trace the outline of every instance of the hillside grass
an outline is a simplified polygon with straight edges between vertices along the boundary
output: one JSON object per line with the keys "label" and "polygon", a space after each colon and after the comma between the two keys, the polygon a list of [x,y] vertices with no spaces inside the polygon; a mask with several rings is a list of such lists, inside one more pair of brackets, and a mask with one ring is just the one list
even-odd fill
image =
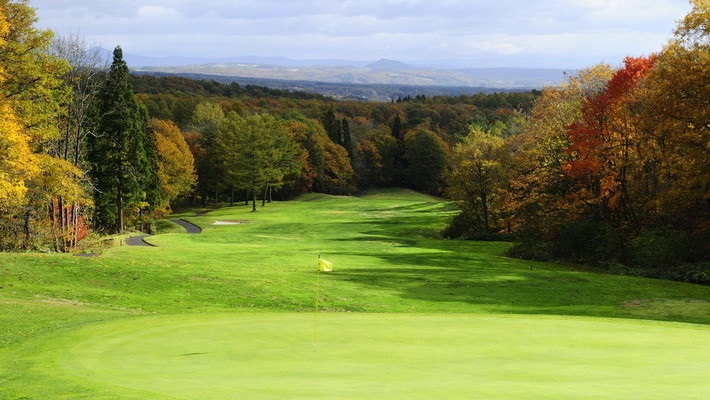
{"label": "hillside grass", "polygon": [[[708,361],[707,341],[710,321],[710,287],[582,271],[563,265],[509,259],[502,255],[509,243],[450,241],[437,237],[455,211],[445,202],[414,192],[387,190],[360,197],[306,195],[295,201],[271,203],[252,214],[248,206],[218,209],[204,214],[191,211],[176,215],[203,227],[201,235],[185,235],[166,225],[169,232],[146,239],[156,247],[115,246],[92,258],[61,254],[0,254],[0,398],[230,398],[226,393],[201,396],[194,388],[220,384],[223,374],[196,379],[192,388],[157,391],[155,385],[140,385],[136,381],[155,382],[147,371],[93,373],[121,354],[140,354],[136,349],[119,347],[95,359],[75,347],[75,342],[92,349],[104,343],[127,343],[113,333],[151,326],[157,317],[169,319],[165,329],[147,337],[167,337],[166,346],[176,346],[192,335],[208,334],[183,328],[185,321],[233,322],[234,316],[257,318],[268,332],[280,326],[271,336],[274,341],[293,328],[296,336],[310,335],[298,330],[313,314],[317,291],[324,330],[338,328],[355,338],[354,329],[380,325],[383,333],[400,317],[408,327],[430,318],[456,319],[484,315],[492,325],[485,331],[493,335],[512,318],[512,329],[529,330],[533,336],[584,329],[589,340],[579,351],[591,351],[619,336],[618,348],[633,342],[635,329],[661,332],[636,351],[641,358],[657,353],[658,338],[666,338],[670,354],[697,357],[688,363]],[[595,319],[583,319],[583,324],[561,329],[564,323],[549,323],[541,332],[534,328],[541,317],[523,314],[616,318],[623,327],[603,334],[612,322],[594,323]],[[373,364],[388,367],[371,340],[350,341],[353,348],[372,355]],[[319,255],[335,264],[335,272],[318,276],[314,266]],[[516,355],[502,348],[511,335],[502,335],[501,352],[488,356],[510,361]],[[221,358],[210,369],[240,372]],[[276,369],[287,361],[276,357],[265,363]],[[432,337],[423,324],[420,332],[400,333]],[[330,389],[353,382],[335,380],[327,385]],[[627,319],[684,322],[692,325],[637,321]],[[135,368],[151,359],[127,359]],[[297,398],[276,390],[271,398]],[[540,372],[554,376],[555,363]],[[481,388],[495,389],[495,382],[481,382]],[[216,221],[238,221],[233,225],[212,225]],[[83,378],[68,377],[85,367]],[[469,329],[452,323],[451,332]],[[545,355],[545,343],[539,343],[538,354]],[[175,369],[176,380],[188,370]],[[567,340],[558,333],[552,344]],[[675,389],[674,382],[665,382],[667,391]],[[568,317],[545,317],[564,322]],[[312,392],[305,391],[302,398],[314,397]],[[456,355],[456,348],[440,349]],[[227,343],[223,336],[214,343]],[[684,342],[692,348],[677,348]],[[186,350],[181,355],[201,352]],[[240,333],[227,329],[232,337]],[[105,376],[117,376],[113,383]],[[91,337],[107,337],[105,342]]]}

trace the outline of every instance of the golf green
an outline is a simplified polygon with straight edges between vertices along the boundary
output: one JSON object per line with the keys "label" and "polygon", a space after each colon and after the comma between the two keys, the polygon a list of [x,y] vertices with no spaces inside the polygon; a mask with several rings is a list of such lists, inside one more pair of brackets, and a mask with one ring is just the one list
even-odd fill
{"label": "golf green", "polygon": [[81,381],[120,398],[242,399],[288,398],[293,399],[463,399],[482,398],[491,399],[674,398],[702,398],[710,392],[710,383],[707,379],[710,365],[710,327],[677,323],[575,317],[482,315],[474,314],[353,314],[338,313],[242,314],[144,316],[88,326],[57,339],[50,351],[63,378]]}

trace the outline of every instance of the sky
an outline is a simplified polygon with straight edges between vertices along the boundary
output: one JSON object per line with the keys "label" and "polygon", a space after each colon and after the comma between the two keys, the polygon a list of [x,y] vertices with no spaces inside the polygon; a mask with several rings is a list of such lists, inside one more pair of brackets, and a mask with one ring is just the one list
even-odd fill
{"label": "sky", "polygon": [[112,49],[119,44],[126,54],[159,57],[175,56],[218,59],[244,56],[281,57],[302,60],[331,60],[374,61],[382,58],[398,60],[419,66],[583,68],[602,62],[619,66],[625,57],[647,55],[661,50],[673,34],[676,25],[692,8],[687,0],[310,0],[30,0],[29,4],[37,10],[38,27],[52,30],[59,35],[74,35],[83,38],[87,44]]}

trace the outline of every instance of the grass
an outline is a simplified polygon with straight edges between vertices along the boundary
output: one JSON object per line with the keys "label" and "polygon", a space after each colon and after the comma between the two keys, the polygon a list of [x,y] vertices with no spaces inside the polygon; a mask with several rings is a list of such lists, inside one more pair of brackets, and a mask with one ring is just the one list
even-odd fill
{"label": "grass", "polygon": [[[248,207],[221,208],[205,214],[189,212],[177,215],[204,227],[201,235],[186,235],[165,224],[158,235],[147,239],[157,247],[115,246],[92,258],[58,254],[0,254],[0,399],[119,398],[143,399],[162,398],[433,398],[573,398],[701,398],[710,388],[700,377],[709,360],[710,289],[705,286],[579,271],[561,265],[517,260],[502,257],[507,243],[450,241],[436,238],[453,212],[440,200],[407,191],[380,191],[361,198],[309,195],[292,202],[270,204],[253,214]],[[319,294],[319,341],[314,345],[315,261],[319,255],[335,264],[335,271],[321,276]],[[245,221],[238,225],[211,225],[216,220]]]}

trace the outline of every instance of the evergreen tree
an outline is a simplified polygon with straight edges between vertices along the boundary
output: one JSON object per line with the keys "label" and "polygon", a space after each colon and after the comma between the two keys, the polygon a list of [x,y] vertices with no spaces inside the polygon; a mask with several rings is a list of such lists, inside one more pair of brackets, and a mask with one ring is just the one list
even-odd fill
{"label": "evergreen tree", "polygon": [[197,190],[202,199],[203,206],[207,204],[208,198],[217,203],[218,201],[218,194],[222,188],[222,178],[226,173],[221,162],[219,162],[221,154],[220,152],[218,128],[223,122],[225,118],[224,113],[220,105],[216,103],[205,102],[197,105],[192,116],[192,126],[199,134],[196,149],[198,153],[195,158],[198,177],[198,183]]}
{"label": "evergreen tree", "polygon": [[155,142],[149,131],[147,111],[134,95],[129,79],[129,72],[120,47],[116,47],[108,76],[99,91],[94,112],[94,134],[89,137],[88,144],[87,159],[90,168],[89,173],[95,188],[94,196],[95,204],[95,225],[101,229],[106,229],[111,232],[123,232],[126,221],[139,222],[146,207],[154,206],[158,199],[158,160]]}
{"label": "evergreen tree", "polygon": [[351,135],[348,121],[345,118],[341,120],[341,128],[342,146],[346,149],[351,160],[353,159],[353,147]]}
{"label": "evergreen tree", "polygon": [[446,146],[442,139],[433,132],[422,127],[420,127],[405,134],[405,155],[408,163],[407,174],[407,181],[412,189],[438,195],[444,183],[443,178],[448,163]]}
{"label": "evergreen tree", "polygon": [[334,108],[332,106],[322,115],[321,121],[329,138],[330,138],[332,142],[343,146],[342,133],[342,126],[340,122],[336,117],[334,112]]}
{"label": "evergreen tree", "polygon": [[396,114],[391,127],[392,136],[395,138],[396,142],[394,161],[394,169],[393,173],[395,181],[401,182],[405,181],[404,175],[408,166],[405,154],[405,140],[404,138],[405,134],[400,116]]}

